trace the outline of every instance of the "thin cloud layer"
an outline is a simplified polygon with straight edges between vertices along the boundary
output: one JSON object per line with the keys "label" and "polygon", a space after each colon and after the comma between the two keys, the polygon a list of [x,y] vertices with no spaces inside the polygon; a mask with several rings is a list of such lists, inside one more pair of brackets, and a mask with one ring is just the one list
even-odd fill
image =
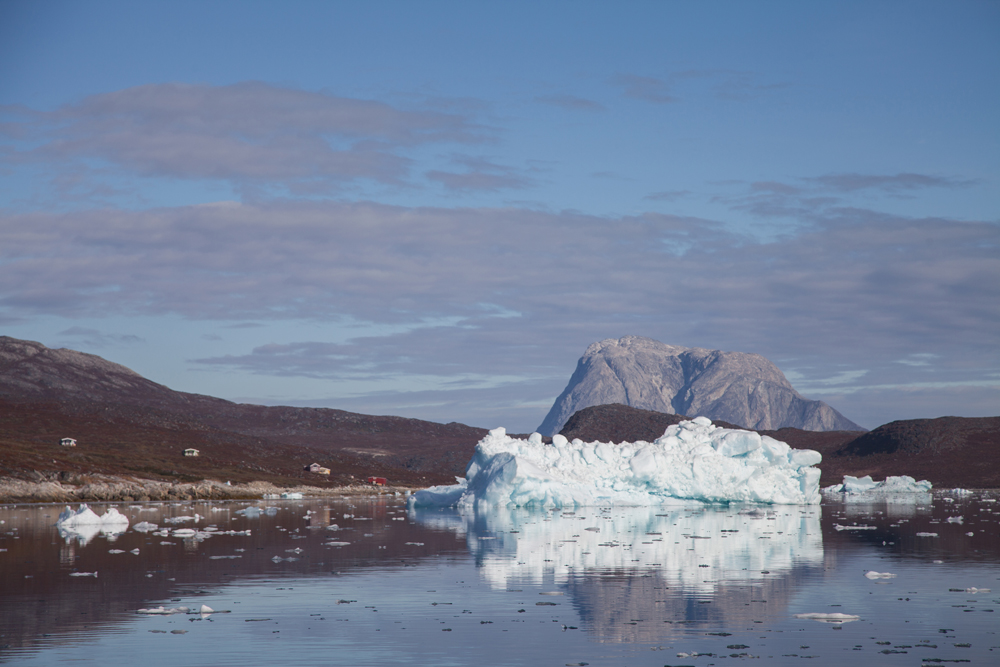
{"label": "thin cloud layer", "polygon": [[3,159],[9,163],[54,163],[67,160],[96,161],[143,176],[217,180],[244,183],[335,189],[343,184],[365,179],[383,183],[397,183],[408,176],[411,166],[404,149],[424,144],[471,144],[489,139],[489,130],[456,113],[402,110],[379,102],[284,88],[255,81],[223,86],[196,85],[175,83],[146,85],[91,96],[47,113],[14,106],[0,109],[7,122],[0,125],[0,135],[19,149],[7,149]]}
{"label": "thin cloud layer", "polygon": [[[404,332],[335,344],[306,340],[264,346],[245,354],[200,359],[201,364],[273,375],[377,379],[427,376],[482,384],[492,377],[515,375],[533,383],[566,376],[588,342],[635,332],[672,343],[763,353],[786,369],[799,366],[814,382],[852,372],[874,385],[906,380],[907,373],[963,373],[968,380],[984,380],[997,372],[994,356],[1000,324],[1000,227],[996,223],[907,218],[842,207],[814,207],[798,233],[767,242],[737,236],[715,221],[657,214],[614,217],[508,209],[405,208],[374,204],[276,202],[264,205],[226,204],[155,210],[13,215],[0,221],[0,315],[17,319],[41,316],[168,315],[236,323],[299,320],[336,323],[345,320],[391,324]],[[926,369],[895,363],[906,358],[934,360]]]}

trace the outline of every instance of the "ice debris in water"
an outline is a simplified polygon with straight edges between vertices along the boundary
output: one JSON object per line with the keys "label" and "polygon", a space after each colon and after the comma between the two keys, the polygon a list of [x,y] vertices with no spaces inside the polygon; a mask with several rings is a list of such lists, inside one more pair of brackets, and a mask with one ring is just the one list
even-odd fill
{"label": "ice debris in water", "polygon": [[123,526],[127,528],[130,520],[113,507],[107,510],[104,515],[98,515],[85,504],[81,504],[75,512],[68,506],[60,514],[56,524],[60,529],[71,530],[79,526]]}
{"label": "ice debris in water", "polygon": [[480,442],[463,478],[456,485],[432,487],[415,493],[409,499],[411,506],[586,506],[609,503],[643,506],[681,500],[712,502],[751,502],[781,504],[820,504],[818,464],[822,457],[817,451],[792,449],[787,444],[751,431],[716,428],[706,417],[671,425],[657,441],[614,444],[574,440],[570,443],[563,435],[555,435],[551,445],[545,445],[537,432],[525,440],[508,437],[504,428],[494,429]]}
{"label": "ice debris in water", "polygon": [[147,615],[169,615],[181,613],[187,614],[190,610],[190,608],[185,606],[173,608],[165,608],[163,605],[158,607],[137,609],[137,613]]}
{"label": "ice debris in water", "polygon": [[795,614],[796,618],[812,620],[827,623],[841,624],[860,620],[860,616],[840,613],[805,613],[803,614]]}
{"label": "ice debris in water", "polygon": [[881,573],[874,571],[867,571],[864,576],[870,580],[895,578],[897,575],[893,573]]}
{"label": "ice debris in water", "polygon": [[823,489],[823,493],[842,493],[846,495],[888,495],[904,493],[928,493],[933,485],[928,480],[917,481],[912,477],[904,475],[900,476],[888,476],[882,482],[875,482],[870,475],[861,478],[845,475],[841,484],[833,485]]}
{"label": "ice debris in water", "polygon": [[158,530],[159,526],[156,524],[145,521],[141,521],[143,522],[138,523],[133,526],[133,529],[140,532],[150,532]]}
{"label": "ice debris in water", "polygon": [[71,572],[68,576],[75,577],[91,577],[98,578],[98,572]]}

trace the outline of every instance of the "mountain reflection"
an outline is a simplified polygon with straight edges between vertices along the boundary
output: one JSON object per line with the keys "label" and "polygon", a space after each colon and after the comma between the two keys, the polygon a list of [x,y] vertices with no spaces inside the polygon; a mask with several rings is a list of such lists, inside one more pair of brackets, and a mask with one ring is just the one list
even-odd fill
{"label": "mountain reflection", "polygon": [[428,527],[448,529],[464,537],[484,580],[496,590],[550,585],[562,590],[579,612],[585,627],[603,641],[653,641],[671,632],[671,625],[748,623],[783,611],[799,580],[812,572],[823,571],[824,555],[819,506],[752,508],[698,506],[679,508],[589,508],[572,511],[542,511],[497,509],[489,513],[464,514],[436,510],[411,512],[411,518]]}

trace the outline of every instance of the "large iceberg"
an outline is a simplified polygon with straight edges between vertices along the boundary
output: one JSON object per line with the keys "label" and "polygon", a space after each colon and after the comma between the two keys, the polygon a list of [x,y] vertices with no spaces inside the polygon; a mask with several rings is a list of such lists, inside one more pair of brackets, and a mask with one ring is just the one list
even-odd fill
{"label": "large iceberg", "polygon": [[525,440],[508,437],[504,428],[494,429],[479,443],[464,478],[454,485],[434,487],[416,492],[410,499],[411,506],[453,506],[470,507],[515,506],[569,507],[610,504],[644,506],[691,500],[714,503],[737,502],[780,504],[818,504],[821,500],[819,488],[821,454],[811,450],[796,450],[775,439],[749,431],[715,427],[708,418],[701,417],[669,427],[657,441],[614,444],[569,440],[557,434],[551,445],[545,445],[537,432]]}

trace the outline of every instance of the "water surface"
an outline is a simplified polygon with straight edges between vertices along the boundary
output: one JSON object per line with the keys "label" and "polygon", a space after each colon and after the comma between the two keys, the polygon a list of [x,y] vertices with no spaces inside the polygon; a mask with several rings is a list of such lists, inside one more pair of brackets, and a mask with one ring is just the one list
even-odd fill
{"label": "water surface", "polygon": [[[505,510],[470,516],[447,510],[408,511],[401,497],[210,503],[115,504],[133,524],[121,535],[61,533],[54,525],[61,506],[13,506],[0,509],[0,662],[21,665],[117,663],[128,656],[148,664],[455,665],[718,665],[759,658],[770,664],[822,664],[939,665],[960,661],[984,665],[1000,664],[1000,543],[996,497],[938,492],[904,502],[848,503],[829,500],[822,506],[621,508],[598,507],[564,511]],[[224,613],[144,615],[137,610],[157,607],[198,609],[203,605]],[[799,614],[848,614],[858,620],[834,624],[799,618]],[[139,532],[133,528],[144,520],[170,532]],[[196,530],[193,536],[175,536],[176,529]],[[896,577],[867,578],[871,570]]]}

